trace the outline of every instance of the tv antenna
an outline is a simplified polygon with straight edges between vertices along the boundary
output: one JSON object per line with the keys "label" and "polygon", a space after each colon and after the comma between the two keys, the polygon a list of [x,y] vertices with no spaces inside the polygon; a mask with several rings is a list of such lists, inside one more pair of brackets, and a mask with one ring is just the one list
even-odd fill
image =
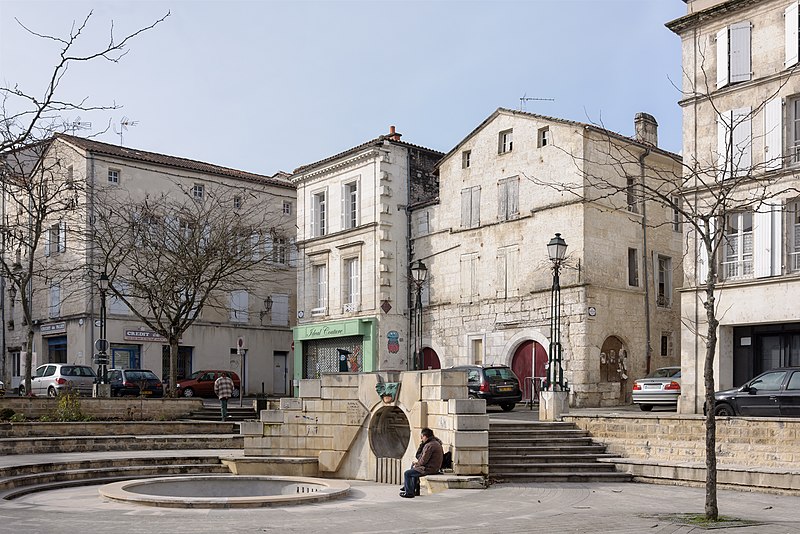
{"label": "tv antenna", "polygon": [[66,130],[70,131],[73,136],[77,130],[91,129],[92,125],[91,122],[82,121],[79,115],[75,120],[70,123],[68,122],[64,124]]}
{"label": "tv antenna", "polygon": [[543,98],[531,97],[527,97],[527,93],[522,96],[524,97],[520,97],[520,107],[519,111],[525,111],[526,102],[531,101],[555,101],[555,98]]}
{"label": "tv antenna", "polygon": [[134,121],[130,119],[125,115],[120,122],[120,128],[118,132],[115,126],[113,131],[120,136],[120,146],[124,145],[123,144],[123,132],[128,130],[129,127],[133,127],[138,125],[138,121]]}

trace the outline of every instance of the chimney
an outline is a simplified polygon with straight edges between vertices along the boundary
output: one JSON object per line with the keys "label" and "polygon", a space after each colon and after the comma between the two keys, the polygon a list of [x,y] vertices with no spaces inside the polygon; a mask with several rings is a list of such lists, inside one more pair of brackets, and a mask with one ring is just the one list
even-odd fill
{"label": "chimney", "polygon": [[635,122],[635,138],[637,141],[657,147],[658,143],[657,131],[658,125],[655,118],[648,113],[640,112],[635,115],[634,124]]}
{"label": "chimney", "polygon": [[396,132],[396,130],[395,126],[390,126],[390,131],[387,137],[391,140],[395,141],[399,141],[402,134]]}

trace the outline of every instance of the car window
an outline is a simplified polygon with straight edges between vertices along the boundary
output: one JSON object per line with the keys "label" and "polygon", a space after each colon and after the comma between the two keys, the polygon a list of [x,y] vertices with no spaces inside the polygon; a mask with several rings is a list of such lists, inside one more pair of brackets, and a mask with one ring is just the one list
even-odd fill
{"label": "car window", "polygon": [[479,382],[480,379],[479,376],[478,370],[474,369],[470,369],[469,371],[468,369],[468,381],[471,382]]}
{"label": "car window", "polygon": [[46,376],[45,377],[54,375],[56,371],[56,367],[52,365],[50,365],[46,367],[42,376]]}
{"label": "car window", "polygon": [[197,371],[192,373],[185,379],[190,380],[194,380],[198,378],[198,376],[202,373],[199,371]]}
{"label": "car window", "polygon": [[81,367],[81,372],[82,376],[92,377],[92,378],[96,377],[96,374],[94,370],[90,367]]}
{"label": "car window", "polygon": [[198,378],[198,381],[209,381],[213,379],[214,372],[207,372]]}
{"label": "car window", "polygon": [[35,371],[33,376],[34,378],[38,377],[42,377],[44,374],[45,369],[46,371],[46,366],[39,366]]}
{"label": "car window", "polygon": [[659,368],[652,372],[647,378],[679,378],[681,373],[679,368]]}
{"label": "car window", "polygon": [[795,371],[792,375],[787,385],[787,390],[800,390],[800,371]]}
{"label": "car window", "polygon": [[749,387],[759,390],[778,390],[786,374],[785,370],[767,373],[753,380],[749,385]]}

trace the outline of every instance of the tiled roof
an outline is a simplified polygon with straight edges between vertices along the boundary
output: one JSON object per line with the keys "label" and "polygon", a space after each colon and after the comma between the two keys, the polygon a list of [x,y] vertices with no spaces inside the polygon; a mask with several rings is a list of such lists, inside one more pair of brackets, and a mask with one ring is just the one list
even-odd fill
{"label": "tiled roof", "polygon": [[55,137],[77,146],[92,153],[105,155],[117,158],[194,171],[201,173],[227,177],[279,186],[294,189],[294,185],[287,179],[287,173],[279,171],[271,177],[229,168],[189,159],[150,152],[128,147],[114,145],[94,140],[65,134],[57,134]]}
{"label": "tiled roof", "polygon": [[437,154],[443,155],[444,153],[439,151],[398,140],[393,140],[391,134],[383,135],[342,152],[318,161],[296,168],[293,172],[294,175],[301,174],[315,168],[349,155],[354,154],[360,151],[373,146],[382,146],[387,141],[393,144],[410,148],[422,150]]}

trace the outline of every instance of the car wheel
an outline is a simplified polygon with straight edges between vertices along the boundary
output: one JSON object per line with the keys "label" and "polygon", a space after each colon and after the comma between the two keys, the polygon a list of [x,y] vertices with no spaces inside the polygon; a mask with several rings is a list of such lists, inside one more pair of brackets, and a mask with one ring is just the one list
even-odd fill
{"label": "car wheel", "polygon": [[653,406],[652,405],[644,404],[640,404],[639,406],[641,411],[645,411],[648,412],[652,410],[653,408]]}
{"label": "car wheel", "polygon": [[238,398],[240,394],[240,393],[239,389],[235,388],[234,389],[232,393],[232,397],[234,398]]}
{"label": "car wheel", "polygon": [[192,388],[185,388],[182,393],[183,396],[189,398],[194,396],[194,392]]}
{"label": "car wheel", "polygon": [[53,398],[57,397],[57,392],[55,388],[51,386],[52,387],[48,388],[47,395],[49,398]]}
{"label": "car wheel", "polygon": [[19,396],[25,396],[25,387],[24,385],[20,385],[19,388]]}
{"label": "car wheel", "polygon": [[515,403],[501,403],[500,406],[502,410],[508,412],[513,410],[515,406]]}
{"label": "car wheel", "polygon": [[714,416],[731,416],[735,415],[733,409],[730,405],[726,404],[717,404],[714,409]]}

